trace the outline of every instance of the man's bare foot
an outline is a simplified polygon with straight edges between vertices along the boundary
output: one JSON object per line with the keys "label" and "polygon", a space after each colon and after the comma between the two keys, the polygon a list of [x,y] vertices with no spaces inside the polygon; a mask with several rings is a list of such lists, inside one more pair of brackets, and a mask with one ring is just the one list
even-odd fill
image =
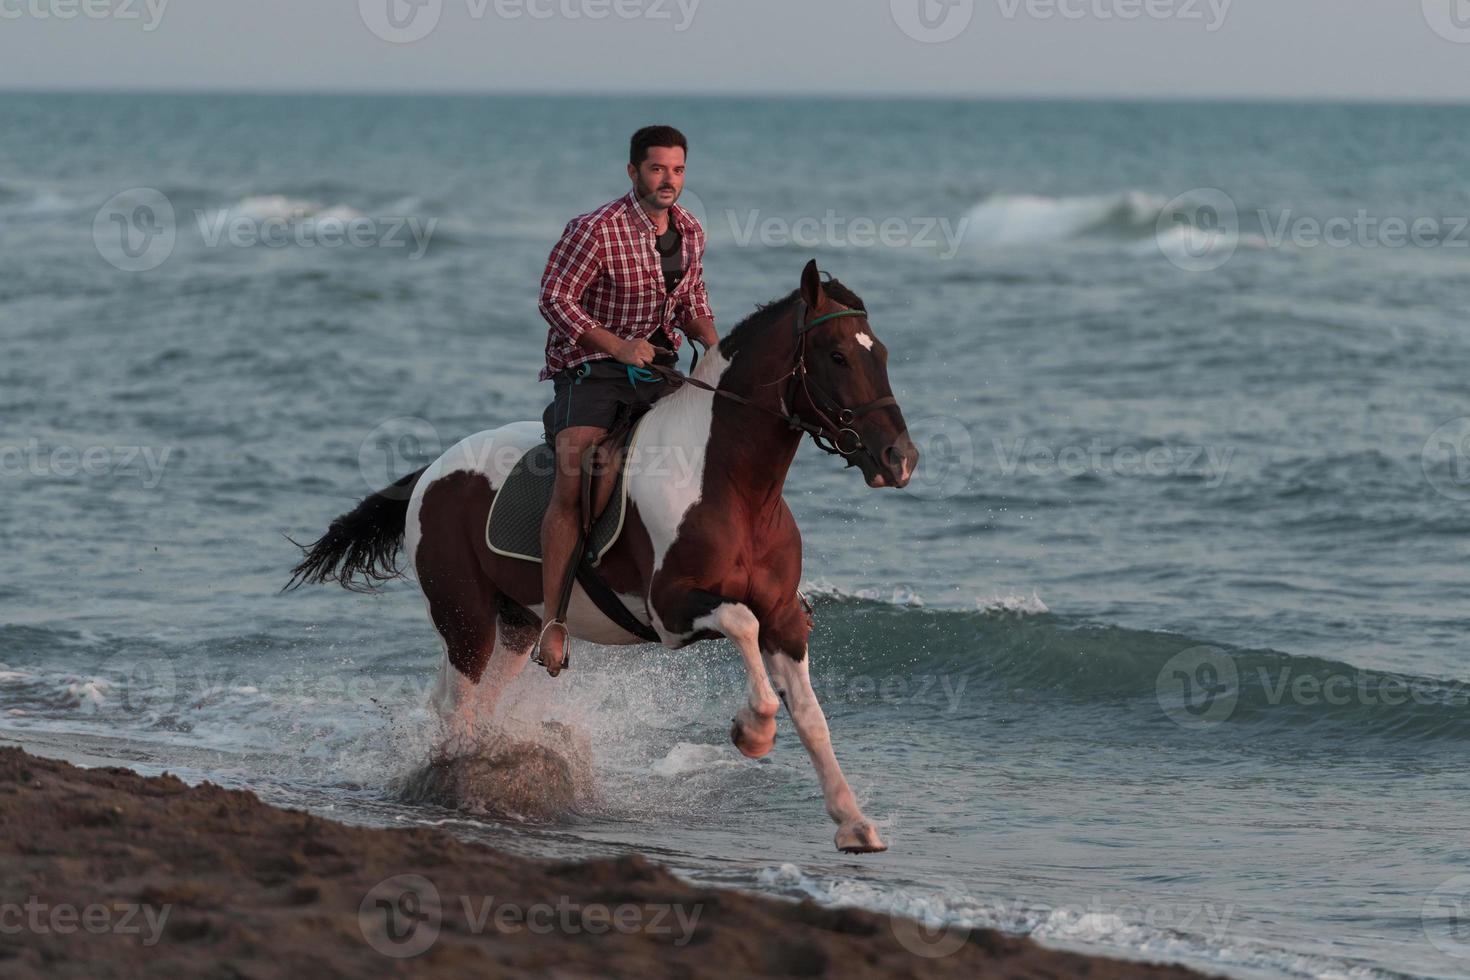
{"label": "man's bare foot", "polygon": [[569,635],[565,624],[552,619],[544,624],[536,645],[532,652],[532,659],[546,668],[549,675],[556,678],[563,669],[569,668],[569,657],[566,649]]}

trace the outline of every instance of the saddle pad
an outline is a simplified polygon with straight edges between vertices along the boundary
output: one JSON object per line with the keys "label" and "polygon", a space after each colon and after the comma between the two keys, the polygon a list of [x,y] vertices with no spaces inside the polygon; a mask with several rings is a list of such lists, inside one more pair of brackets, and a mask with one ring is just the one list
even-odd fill
{"label": "saddle pad", "polygon": [[[538,563],[542,561],[540,536],[543,517],[551,499],[555,475],[553,449],[543,441],[522,456],[495,495],[486,524],[486,544],[493,553]],[[627,499],[627,460],[631,460],[638,433],[636,426],[627,443],[627,455],[617,477],[617,483],[603,513],[595,519],[587,548],[595,567],[620,535],[624,521]]]}

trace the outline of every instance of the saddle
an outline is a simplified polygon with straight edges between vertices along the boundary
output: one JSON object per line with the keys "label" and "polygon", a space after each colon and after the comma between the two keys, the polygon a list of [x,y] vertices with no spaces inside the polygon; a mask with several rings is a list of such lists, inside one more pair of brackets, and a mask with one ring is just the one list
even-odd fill
{"label": "saddle", "polygon": [[[555,479],[555,455],[551,446],[543,442],[526,452],[512,469],[495,496],[486,523],[486,544],[491,552],[540,564],[542,560],[540,535],[543,517],[550,503]],[[620,434],[611,433],[604,447],[611,450],[615,461],[611,478],[615,481],[611,497],[601,514],[595,516],[584,552],[594,568],[621,535],[627,504],[626,460],[635,446],[638,424],[633,423]]]}
{"label": "saddle", "polygon": [[[622,532],[627,506],[627,461],[634,451],[642,419],[641,414],[616,421],[600,445],[612,458],[614,489],[601,514],[592,515],[593,483],[591,465],[594,453],[589,452],[582,462],[582,515],[577,547],[556,605],[556,619],[564,622],[574,580],[582,585],[590,600],[612,621],[627,632],[648,642],[657,642],[659,637],[649,626],[636,618],[594,570]],[[543,518],[552,497],[556,473],[554,448],[545,441],[523,454],[495,495],[486,524],[486,545],[493,553],[541,564],[542,560],[540,535]],[[563,665],[570,666],[570,647]],[[553,597],[547,596],[548,609]]]}

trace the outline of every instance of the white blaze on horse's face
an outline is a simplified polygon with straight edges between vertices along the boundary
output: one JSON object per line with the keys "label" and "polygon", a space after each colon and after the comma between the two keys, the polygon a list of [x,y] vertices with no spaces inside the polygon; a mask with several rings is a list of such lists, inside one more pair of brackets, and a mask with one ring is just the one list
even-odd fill
{"label": "white blaze on horse's face", "polygon": [[874,344],[873,338],[868,334],[864,332],[858,332],[855,337],[858,343],[862,345],[866,350],[871,351]]}

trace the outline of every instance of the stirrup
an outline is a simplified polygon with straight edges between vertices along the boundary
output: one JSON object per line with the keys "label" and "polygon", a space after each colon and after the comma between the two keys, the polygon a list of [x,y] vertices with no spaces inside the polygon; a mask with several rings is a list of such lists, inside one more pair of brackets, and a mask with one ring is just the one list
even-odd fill
{"label": "stirrup", "polygon": [[547,622],[543,627],[533,647],[530,655],[533,662],[542,667],[546,667],[541,651],[541,645],[547,631],[553,627],[558,627],[564,632],[563,660],[560,670],[566,670],[570,667],[572,643],[572,637],[565,621],[554,619]]}

